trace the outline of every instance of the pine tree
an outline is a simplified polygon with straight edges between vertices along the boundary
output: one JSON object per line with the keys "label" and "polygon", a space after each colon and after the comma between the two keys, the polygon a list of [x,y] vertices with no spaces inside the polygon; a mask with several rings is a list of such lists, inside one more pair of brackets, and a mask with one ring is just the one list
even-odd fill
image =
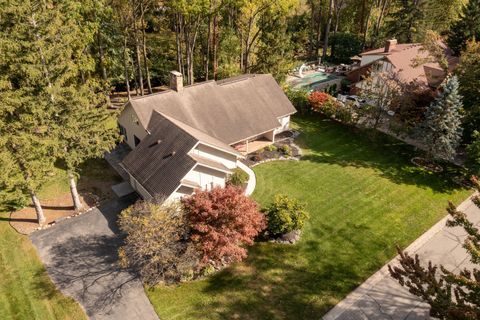
{"label": "pine tree", "polygon": [[458,66],[455,72],[458,77],[460,85],[459,89],[460,93],[463,97],[465,114],[465,118],[464,123],[465,127],[464,138],[468,141],[471,141],[473,132],[480,129],[480,42],[476,41],[468,41],[465,48],[462,52]]}
{"label": "pine tree", "polygon": [[11,176],[4,176],[3,184],[7,186],[19,185],[31,198],[36,210],[39,223],[43,223],[45,219],[36,193],[58,160],[62,160],[66,163],[71,183],[75,207],[80,207],[73,177],[79,164],[89,157],[97,156],[114,144],[114,126],[107,126],[108,116],[105,106],[105,97],[97,85],[96,81],[89,76],[95,67],[92,58],[87,54],[89,46],[93,40],[97,25],[84,19],[79,1],[69,0],[58,2],[49,1],[41,2],[16,0],[0,6],[0,50],[2,57],[0,64],[1,77],[0,84],[0,136],[0,145],[4,146],[0,162],[17,164]]}
{"label": "pine tree", "polygon": [[66,165],[70,188],[75,210],[80,211],[82,207],[77,189],[75,178],[78,174],[78,168],[85,160],[102,156],[107,151],[113,148],[118,137],[116,128],[113,120],[106,107],[107,103],[105,96],[99,90],[95,91],[91,84],[86,83],[62,89],[63,108],[59,122],[62,129],[58,138],[60,146],[58,157],[64,161]]}
{"label": "pine tree", "polygon": [[0,5],[0,52],[2,57],[0,64],[0,144],[2,148],[0,154],[1,162],[7,164],[11,174],[2,175],[2,184],[11,188],[18,188],[30,196],[36,211],[39,224],[46,222],[37,194],[39,188],[46,179],[48,173],[52,171],[55,159],[55,151],[58,146],[55,139],[57,128],[55,116],[56,112],[52,101],[54,94],[51,69],[46,66],[46,57],[60,48],[52,47],[43,40],[43,32],[39,32],[38,27],[41,23],[53,28],[42,4],[26,1],[11,1]]}
{"label": "pine tree", "polygon": [[455,75],[444,82],[436,99],[430,104],[425,113],[425,119],[419,128],[419,134],[422,138],[427,148],[429,155],[436,158],[442,158],[448,160],[452,160],[456,153],[456,149],[460,141],[462,133],[461,120],[462,98],[458,92],[459,83]]}
{"label": "pine tree", "polygon": [[411,43],[420,40],[424,30],[424,11],[423,9],[424,3],[418,0],[397,0],[399,9],[390,15],[392,19],[388,21],[386,26],[388,37],[396,37],[400,43]]}
{"label": "pine tree", "polygon": [[468,40],[480,39],[480,0],[470,0],[463,8],[462,13],[460,18],[457,22],[453,24],[450,30],[449,36],[447,41],[449,46],[456,54],[460,54],[461,50],[465,49]]}

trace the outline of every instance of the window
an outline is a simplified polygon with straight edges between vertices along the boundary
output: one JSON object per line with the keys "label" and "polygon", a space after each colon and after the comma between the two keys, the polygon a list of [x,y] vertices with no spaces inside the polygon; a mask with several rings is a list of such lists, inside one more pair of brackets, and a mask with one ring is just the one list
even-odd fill
{"label": "window", "polygon": [[140,139],[135,135],[134,136],[134,143],[135,147],[140,143]]}
{"label": "window", "polygon": [[118,126],[119,126],[120,135],[122,135],[123,136],[125,141],[127,141],[128,140],[126,128],[119,124]]}

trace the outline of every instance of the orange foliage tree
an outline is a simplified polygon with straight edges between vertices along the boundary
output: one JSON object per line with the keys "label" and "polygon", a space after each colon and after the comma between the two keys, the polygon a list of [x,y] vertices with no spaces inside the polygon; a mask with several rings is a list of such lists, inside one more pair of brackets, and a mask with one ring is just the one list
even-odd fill
{"label": "orange foliage tree", "polygon": [[224,188],[216,187],[209,191],[198,191],[194,194],[182,199],[191,232],[191,240],[196,246],[201,255],[201,264],[210,264],[214,266],[219,266],[242,260],[247,256],[247,251],[244,246],[253,244],[255,238],[266,226],[265,216],[260,212],[256,202],[243,194],[240,188],[229,185]]}

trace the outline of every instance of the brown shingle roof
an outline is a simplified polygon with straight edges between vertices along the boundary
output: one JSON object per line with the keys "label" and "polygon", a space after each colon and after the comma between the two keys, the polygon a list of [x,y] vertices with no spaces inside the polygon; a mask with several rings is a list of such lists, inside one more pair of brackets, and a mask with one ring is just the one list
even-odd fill
{"label": "brown shingle roof", "polygon": [[232,144],[271,130],[281,125],[276,118],[295,113],[295,109],[271,75],[245,75],[216,82],[210,81],[185,87],[180,93],[172,90],[133,99],[129,102],[136,112],[141,123],[146,127],[151,123],[151,118],[154,110],[169,117],[196,129],[227,144]]}
{"label": "brown shingle roof", "polygon": [[[361,54],[364,55],[379,54],[384,55],[384,58],[394,65],[400,79],[408,83],[414,81],[428,85],[432,87],[438,86],[442,82],[446,75],[438,63],[434,62],[420,62],[423,60],[425,61],[429,56],[428,51],[422,49],[422,44],[398,44],[393,49],[386,53],[384,52],[384,48],[368,51]],[[438,42],[443,48],[449,64],[450,71],[453,71],[458,63],[458,58],[454,57],[451,51],[443,42]]]}

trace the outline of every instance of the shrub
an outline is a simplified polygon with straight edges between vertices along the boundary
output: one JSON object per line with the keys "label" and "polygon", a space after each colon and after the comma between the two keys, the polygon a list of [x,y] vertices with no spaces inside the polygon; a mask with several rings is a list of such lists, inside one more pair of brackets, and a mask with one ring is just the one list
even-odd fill
{"label": "shrub", "polygon": [[308,99],[308,92],[305,90],[301,90],[293,89],[289,87],[285,87],[284,89],[285,93],[291,102],[298,111],[302,114],[304,114],[308,109],[309,102]]}
{"label": "shrub", "polygon": [[139,275],[145,283],[152,286],[161,282],[170,283],[177,282],[186,278],[192,278],[195,273],[200,256],[188,239],[188,225],[184,212],[179,204],[171,202],[162,204],[158,198],[153,201],[139,201],[121,213],[118,223],[121,230],[127,234],[124,244],[119,250],[119,257],[121,266],[132,270]]}
{"label": "shrub", "polygon": [[201,254],[201,264],[219,266],[242,260],[247,256],[246,245],[252,245],[255,237],[265,228],[266,224],[264,215],[260,213],[256,202],[243,194],[240,188],[229,185],[224,188],[216,187],[209,191],[198,191],[194,194],[181,200],[186,213],[189,226],[191,230],[191,240]]}
{"label": "shrub", "polygon": [[326,103],[333,98],[325,92],[312,92],[308,97],[308,101],[312,110],[316,112],[321,112],[322,109],[325,103]]}
{"label": "shrub", "polygon": [[314,112],[319,112],[328,117],[332,117],[336,114],[339,104],[332,96],[327,93],[323,92],[314,92],[310,95],[309,100],[311,107]]}
{"label": "shrub", "polygon": [[292,152],[291,151],[291,147],[288,145],[281,145],[283,146],[279,146],[281,147],[279,148],[282,153],[287,156],[290,156]]}
{"label": "shrub", "polygon": [[271,144],[272,145],[268,145],[268,146],[264,148],[268,151],[272,151],[270,152],[274,151],[277,151],[277,147],[275,145]]}
{"label": "shrub", "polygon": [[237,167],[229,177],[228,179],[228,183],[235,186],[241,186],[247,183],[249,179],[249,175],[244,171]]}
{"label": "shrub", "polygon": [[283,195],[276,195],[274,201],[265,211],[267,217],[268,231],[273,235],[281,235],[295,230],[299,230],[303,228],[304,223],[309,217],[308,213],[305,210],[305,206],[296,199]]}
{"label": "shrub", "polygon": [[470,170],[476,175],[480,175],[480,132],[478,131],[474,131],[472,135],[472,139],[473,139],[472,143],[468,145],[466,149],[467,151],[468,158],[467,160],[467,164]]}
{"label": "shrub", "polygon": [[338,104],[338,105],[335,111],[335,119],[336,119],[341,122],[347,124],[351,124],[355,123],[357,119],[357,115],[351,105],[347,104],[346,105]]}

